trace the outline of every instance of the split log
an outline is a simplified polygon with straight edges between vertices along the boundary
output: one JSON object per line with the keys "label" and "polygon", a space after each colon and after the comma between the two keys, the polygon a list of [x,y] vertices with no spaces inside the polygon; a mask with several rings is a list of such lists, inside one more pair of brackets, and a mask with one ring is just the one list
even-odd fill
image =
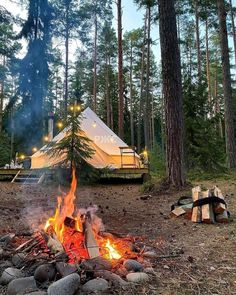
{"label": "split log", "polygon": [[[224,216],[224,210],[225,212],[226,208],[225,204],[220,203],[216,203],[214,206],[214,212],[218,214],[223,214]],[[214,195],[224,200],[224,197],[220,189],[216,186],[215,186],[213,191]]]}
{"label": "split log", "polygon": [[99,247],[96,240],[94,236],[94,234],[91,223],[90,224],[89,218],[86,218],[85,222],[84,223],[85,244],[90,258],[95,258],[99,256],[100,256],[99,249]]}
{"label": "split log", "polygon": [[[210,224],[210,223],[214,223],[215,221],[213,209],[213,204],[207,204],[202,206],[202,222]],[[204,192],[201,192],[202,198],[208,198],[209,196],[209,190],[208,190]]]}
{"label": "split log", "polygon": [[216,221],[220,223],[225,223],[229,222],[228,213],[226,209],[223,213],[219,214],[216,215]]}
{"label": "split log", "polygon": [[[192,219],[192,222],[200,223],[202,219],[201,216],[202,216],[201,211],[201,207],[199,206],[197,207],[193,207],[191,221]],[[201,193],[201,189],[200,186],[197,186],[192,189],[192,196],[193,202],[194,202],[201,198],[200,191]]]}
{"label": "split log", "polygon": [[171,217],[178,217],[185,214],[186,212],[181,206],[180,207],[176,207],[175,209],[171,211],[170,216]]}

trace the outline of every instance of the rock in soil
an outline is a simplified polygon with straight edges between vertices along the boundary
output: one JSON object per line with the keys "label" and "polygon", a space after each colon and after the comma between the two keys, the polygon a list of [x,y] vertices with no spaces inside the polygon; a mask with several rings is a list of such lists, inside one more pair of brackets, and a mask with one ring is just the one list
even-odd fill
{"label": "rock in soil", "polygon": [[13,264],[11,263],[12,262],[7,260],[0,263],[0,269],[3,270],[9,267],[12,267]]}
{"label": "rock in soil", "polygon": [[34,277],[37,282],[42,283],[54,280],[55,276],[56,276],[56,272],[55,267],[51,264],[44,264],[39,266],[38,266],[36,270],[35,269]]}
{"label": "rock in soil", "polygon": [[41,291],[35,291],[37,292],[33,292],[25,294],[26,295],[47,295],[47,292]]}
{"label": "rock in soil", "polygon": [[82,286],[82,291],[89,293],[90,292],[94,292],[94,293],[98,292],[102,292],[108,290],[109,286],[107,281],[105,279],[101,278],[98,278],[91,280],[86,283]]}
{"label": "rock in soil", "polygon": [[63,262],[57,262],[56,264],[56,268],[59,274],[63,277],[65,277],[73,273],[77,272],[77,267],[75,265],[71,265]]}
{"label": "rock in soil", "polygon": [[80,277],[77,273],[73,273],[53,283],[48,289],[47,294],[50,295],[73,295],[78,289],[80,285]]}
{"label": "rock in soil", "polygon": [[36,282],[33,276],[30,277],[15,279],[9,283],[7,290],[7,295],[21,295],[29,293],[34,291],[38,291],[38,289],[36,285]]}
{"label": "rock in soil", "polygon": [[126,278],[127,280],[127,281],[135,283],[144,282],[149,280],[149,276],[145,273],[139,272],[135,272],[137,273],[131,273],[127,274]]}
{"label": "rock in soil", "polygon": [[94,277],[99,277],[104,279],[110,282],[111,282],[112,285],[117,286],[126,286],[128,283],[124,280],[118,275],[109,271],[105,270],[100,270],[102,271],[95,271],[94,273]]}
{"label": "rock in soil", "polygon": [[4,270],[0,279],[0,284],[5,285],[6,285],[15,279],[24,277],[24,273],[20,270],[16,268],[9,267]]}
{"label": "rock in soil", "polygon": [[127,260],[125,260],[123,264],[125,268],[129,271],[139,272],[143,270],[143,265],[135,260],[129,259]]}
{"label": "rock in soil", "polygon": [[20,267],[24,266],[24,264],[26,260],[25,254],[23,253],[19,253],[15,254],[12,258],[12,261],[13,265],[20,268]]}
{"label": "rock in soil", "polygon": [[82,268],[86,270],[111,270],[112,268],[112,263],[108,260],[102,257],[98,257],[84,261],[81,265]]}

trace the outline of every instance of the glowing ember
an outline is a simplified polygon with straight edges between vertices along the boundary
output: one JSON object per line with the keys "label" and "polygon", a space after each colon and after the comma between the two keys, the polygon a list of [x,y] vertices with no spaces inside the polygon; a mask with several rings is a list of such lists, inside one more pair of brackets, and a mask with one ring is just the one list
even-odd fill
{"label": "glowing ember", "polygon": [[114,248],[111,244],[109,239],[108,238],[106,245],[107,250],[108,248],[109,254],[109,258],[111,259],[115,259],[117,260],[121,258],[121,256]]}

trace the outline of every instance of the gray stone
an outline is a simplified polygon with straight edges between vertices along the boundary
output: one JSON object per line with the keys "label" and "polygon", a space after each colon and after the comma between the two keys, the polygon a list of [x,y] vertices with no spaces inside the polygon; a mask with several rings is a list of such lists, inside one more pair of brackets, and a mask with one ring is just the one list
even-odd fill
{"label": "gray stone", "polygon": [[12,262],[14,266],[19,267],[19,268],[23,266],[26,260],[25,254],[23,253],[19,253],[15,254],[12,258]]}
{"label": "gray stone", "polygon": [[7,290],[7,295],[23,295],[34,291],[38,291],[38,289],[36,285],[36,282],[33,276],[30,277],[15,279],[9,283]]}
{"label": "gray stone", "polygon": [[5,260],[7,261],[5,261],[1,263],[0,262],[0,267],[1,269],[5,269],[9,267],[12,267],[13,265],[11,261]]}
{"label": "gray stone", "polygon": [[86,283],[82,286],[82,291],[87,292],[102,292],[108,290],[109,286],[107,281],[105,279],[101,278],[98,278],[91,280]]}
{"label": "gray stone", "polygon": [[6,285],[11,282],[11,281],[15,279],[24,277],[24,275],[21,270],[20,270],[16,268],[9,267],[4,270],[0,279],[0,284],[5,285]]}
{"label": "gray stone", "polygon": [[73,273],[53,283],[48,289],[47,294],[50,295],[73,295],[78,289],[80,285],[80,277],[77,273]]}
{"label": "gray stone", "polygon": [[102,257],[98,257],[84,261],[80,266],[86,270],[111,270],[112,268],[112,263],[108,260]]}
{"label": "gray stone", "polygon": [[43,291],[35,291],[37,292],[33,292],[25,294],[26,295],[47,295],[47,292]]}
{"label": "gray stone", "polygon": [[54,280],[55,276],[56,276],[56,272],[55,267],[51,264],[44,264],[39,266],[38,266],[36,270],[35,269],[34,277],[37,282],[42,283]]}
{"label": "gray stone", "polygon": [[145,273],[150,274],[155,274],[155,272],[153,268],[151,267],[146,267],[144,270]]}
{"label": "gray stone", "polygon": [[57,262],[56,264],[56,268],[59,274],[63,277],[68,276],[70,274],[77,272],[77,267],[75,265],[71,265],[67,263],[61,262]]}
{"label": "gray stone", "polygon": [[125,268],[129,271],[131,271],[138,272],[143,270],[143,265],[135,260],[129,259],[127,260],[125,260],[123,264]]}
{"label": "gray stone", "polygon": [[135,283],[144,282],[149,280],[149,276],[145,273],[141,272],[135,272],[137,273],[132,273],[126,274],[128,275],[126,277],[127,281]]}
{"label": "gray stone", "polygon": [[126,286],[128,283],[124,280],[118,275],[109,271],[105,270],[100,270],[102,271],[95,271],[94,274],[95,277],[99,277],[104,279],[110,282],[111,282],[112,285],[117,286]]}

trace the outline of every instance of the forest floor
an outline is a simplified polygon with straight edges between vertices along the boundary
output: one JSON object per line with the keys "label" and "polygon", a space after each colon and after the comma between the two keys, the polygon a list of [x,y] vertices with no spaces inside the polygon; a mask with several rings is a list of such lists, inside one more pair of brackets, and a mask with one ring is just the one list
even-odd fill
{"label": "forest floor", "polygon": [[[142,200],[141,185],[137,184],[97,184],[89,186],[80,186],[77,190],[77,202],[80,207],[96,204],[99,206],[98,215],[103,221],[107,230],[115,231],[120,233],[145,236],[147,244],[155,245],[161,256],[166,255],[171,257],[157,259],[154,263],[155,274],[150,283],[118,294],[161,294],[165,295],[186,294],[236,294],[236,223],[232,221],[227,224],[195,224],[183,217],[173,219],[169,217],[170,207],[181,195],[191,195],[191,188],[184,192],[165,194],[153,194],[149,200]],[[58,187],[51,185],[24,185],[0,182],[0,235],[11,232],[17,232],[42,225],[48,216],[53,213],[58,193]],[[209,188],[216,184],[220,187],[226,198],[228,209],[231,213],[232,219],[236,216],[236,181],[228,180],[219,180],[217,181],[202,181],[198,184]],[[4,290],[0,288],[0,294],[4,294]],[[173,254],[180,254],[175,257],[170,256]]]}

